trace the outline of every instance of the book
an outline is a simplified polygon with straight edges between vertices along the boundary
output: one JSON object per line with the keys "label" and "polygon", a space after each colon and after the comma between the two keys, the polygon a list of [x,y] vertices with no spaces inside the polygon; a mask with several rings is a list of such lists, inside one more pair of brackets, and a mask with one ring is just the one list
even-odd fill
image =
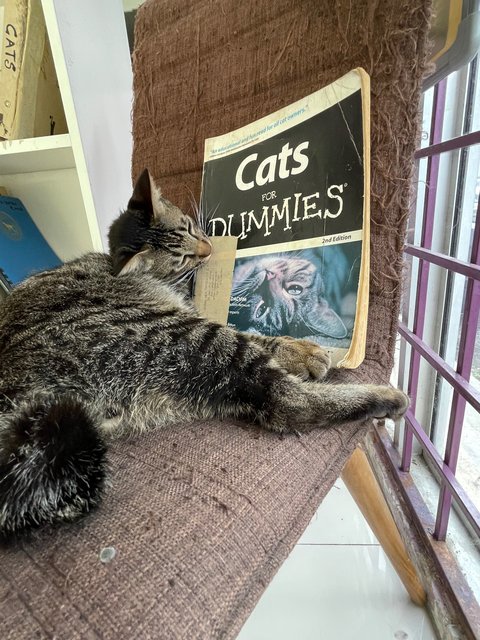
{"label": "book", "polygon": [[43,136],[67,132],[67,126],[40,0],[4,0],[0,77],[0,139],[9,140]]}
{"label": "book", "polygon": [[[0,300],[2,299],[2,295],[7,293],[12,289],[12,285],[5,276],[0,267]],[[6,188],[0,185],[0,196],[7,196],[8,192]],[[3,7],[0,7],[0,27],[2,24],[2,17]]]}
{"label": "book", "polygon": [[[11,284],[3,273],[1,267],[0,269],[0,294],[8,294],[12,289],[13,288]],[[2,295],[0,295],[0,300],[2,299]]]}
{"label": "book", "polygon": [[62,262],[51,248],[28,213],[26,209],[18,198],[6,196],[0,196],[0,285],[5,291],[9,291],[17,284],[33,273],[59,266]]}
{"label": "book", "polygon": [[312,340],[329,351],[334,366],[355,368],[364,360],[368,306],[369,284],[370,87],[368,74],[362,69],[355,69],[333,83],[298,101],[239,129],[205,141],[201,210],[208,220],[208,232],[214,241],[213,258],[198,272],[194,299],[201,312],[209,318],[223,321],[239,330],[267,335],[284,335]]}

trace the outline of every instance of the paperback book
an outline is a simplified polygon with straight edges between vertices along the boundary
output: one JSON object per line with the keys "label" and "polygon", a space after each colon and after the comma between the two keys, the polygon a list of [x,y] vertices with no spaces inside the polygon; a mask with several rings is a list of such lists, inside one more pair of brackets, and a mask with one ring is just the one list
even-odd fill
{"label": "paperback book", "polygon": [[273,336],[284,335],[312,340],[329,350],[334,366],[356,368],[364,359],[369,288],[369,262],[370,100],[369,77],[363,69],[355,69],[328,86],[262,119],[227,134],[205,140],[201,208],[209,221],[209,234],[214,239],[214,256],[197,277],[195,300],[203,314],[243,331]]}

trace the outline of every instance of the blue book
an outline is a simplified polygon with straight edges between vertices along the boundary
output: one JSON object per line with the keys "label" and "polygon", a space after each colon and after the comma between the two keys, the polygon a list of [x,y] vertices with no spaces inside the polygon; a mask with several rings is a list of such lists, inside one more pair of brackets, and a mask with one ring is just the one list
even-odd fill
{"label": "blue book", "polygon": [[5,289],[9,289],[34,273],[52,268],[61,265],[62,262],[47,243],[22,203],[18,198],[6,196],[0,196],[0,285]]}

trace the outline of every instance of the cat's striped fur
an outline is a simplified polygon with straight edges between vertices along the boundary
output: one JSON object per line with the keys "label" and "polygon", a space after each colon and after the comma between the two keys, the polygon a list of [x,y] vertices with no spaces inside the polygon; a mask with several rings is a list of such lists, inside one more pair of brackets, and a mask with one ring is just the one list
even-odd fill
{"label": "cat's striped fur", "polygon": [[41,524],[75,519],[99,503],[106,481],[105,457],[106,443],[112,436],[199,418],[241,419],[278,432],[310,430],[374,416],[400,416],[409,404],[403,393],[381,386],[337,386],[318,383],[328,369],[328,358],[322,349],[306,341],[245,335],[200,317],[181,288],[191,271],[208,258],[210,245],[202,230],[150,187],[148,173],[143,174],[125,213],[114,224],[110,233],[111,255],[91,254],[30,278],[17,287],[0,309],[0,532],[5,538]]}

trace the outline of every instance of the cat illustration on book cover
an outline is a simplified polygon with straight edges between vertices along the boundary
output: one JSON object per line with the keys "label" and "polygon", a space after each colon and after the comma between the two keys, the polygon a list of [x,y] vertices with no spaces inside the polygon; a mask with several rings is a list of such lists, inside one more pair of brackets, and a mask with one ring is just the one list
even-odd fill
{"label": "cat illustration on book cover", "polygon": [[360,242],[347,245],[339,245],[237,259],[234,271],[231,302],[228,323],[241,330],[273,336],[287,335],[298,338],[309,338],[326,346],[346,348],[350,345],[355,317],[356,303],[356,292],[358,284],[361,252]]}

